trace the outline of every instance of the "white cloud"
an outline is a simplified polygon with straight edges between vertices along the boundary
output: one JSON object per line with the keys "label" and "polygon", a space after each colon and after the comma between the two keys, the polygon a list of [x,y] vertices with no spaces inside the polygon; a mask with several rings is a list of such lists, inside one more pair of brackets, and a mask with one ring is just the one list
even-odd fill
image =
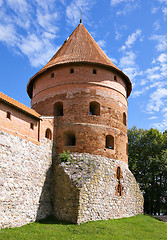
{"label": "white cloud", "polygon": [[139,29],[137,29],[136,32],[135,32],[128,36],[128,38],[124,45],[122,46],[120,50],[124,50],[128,48],[131,48],[133,44],[134,44],[137,39],[137,38],[141,36],[141,30]]}
{"label": "white cloud", "polygon": [[69,23],[75,26],[75,25],[79,24],[79,20],[81,16],[81,9],[83,10],[83,14],[84,22],[87,18],[87,12],[90,10],[94,3],[94,1],[88,0],[87,1],[83,0],[74,0],[67,6],[66,11],[66,13],[68,20]]}
{"label": "white cloud", "polygon": [[99,40],[98,42],[97,40],[97,44],[102,48],[104,48],[106,44],[105,40]]}
{"label": "white cloud", "polygon": [[117,64],[118,61],[114,58],[110,57],[109,58],[111,61],[112,62],[115,64]]}
{"label": "white cloud", "polygon": [[118,40],[122,37],[122,33],[121,35],[117,30],[115,33],[116,34],[115,39]]}
{"label": "white cloud", "polygon": [[159,0],[159,2],[167,4],[167,0]]}
{"label": "white cloud", "polygon": [[38,24],[48,31],[54,33],[56,33],[58,28],[55,25],[54,27],[54,22],[57,20],[58,16],[58,14],[56,12],[52,14],[51,14],[48,12],[44,12],[44,13],[39,9],[37,9],[37,16]]}
{"label": "white cloud", "polygon": [[159,56],[157,59],[160,63],[164,63],[167,62],[167,54],[163,53],[160,55]]}
{"label": "white cloud", "polygon": [[153,120],[159,118],[156,116],[151,116],[153,117],[149,117],[149,120]]}
{"label": "white cloud", "polygon": [[[7,0],[7,5],[3,4],[0,10],[1,19],[0,20],[0,41],[4,43],[9,47],[12,47],[13,51],[18,54],[22,54],[28,57],[31,65],[37,67],[45,64],[53,55],[58,48],[54,45],[53,41],[57,34],[58,29],[57,24],[59,12],[55,11],[56,7],[55,0],[42,0],[44,1],[36,0],[33,2],[25,0]],[[2,1],[0,0],[0,4]]]}
{"label": "white cloud", "polygon": [[154,23],[154,27],[155,31],[159,30],[161,28],[160,24],[158,20],[157,19]]}
{"label": "white cloud", "polygon": [[120,65],[119,63],[120,70],[121,68],[123,72],[130,77],[130,79],[134,81],[134,78],[137,76],[141,75],[142,73],[139,69],[136,63],[135,64],[136,55],[131,51],[127,52],[126,52],[124,56],[120,59]]}
{"label": "white cloud", "polygon": [[152,11],[152,14],[158,13],[157,12],[159,9],[159,7],[153,7],[151,13]]}
{"label": "white cloud", "polygon": [[23,38],[21,44],[19,44],[19,47],[22,52],[23,53],[28,56],[32,66],[36,67],[40,65],[44,65],[53,55],[56,51],[55,47],[49,42],[49,39],[45,38],[41,38],[36,36],[35,34],[32,34],[27,37],[28,38]]}
{"label": "white cloud", "polygon": [[10,46],[14,46],[18,41],[18,39],[17,35],[16,30],[12,24],[6,25],[4,25],[0,24],[0,41],[4,42],[5,43]]}
{"label": "white cloud", "polygon": [[154,123],[151,125],[152,127],[160,130],[163,131],[167,128],[167,121],[165,120],[164,120],[159,123]]}
{"label": "white cloud", "polygon": [[141,95],[141,93],[142,95],[145,90],[143,89],[141,90],[137,90],[132,92],[132,97],[137,97]]}
{"label": "white cloud", "polygon": [[163,51],[167,49],[167,35],[154,35],[149,39],[154,40],[156,40],[158,42],[156,46],[157,51]]}
{"label": "white cloud", "polygon": [[147,105],[147,111],[148,113],[159,112],[160,108],[162,108],[164,105],[164,99],[166,99],[167,97],[167,89],[165,88],[158,88],[156,91],[151,94],[149,102]]}
{"label": "white cloud", "polygon": [[17,13],[19,12],[20,13],[24,13],[28,11],[28,5],[26,1],[27,0],[7,0],[8,5]]}
{"label": "white cloud", "polygon": [[116,14],[117,15],[125,15],[123,16],[127,15],[134,10],[139,7],[138,3],[134,4],[131,4],[129,3],[125,5],[123,9],[117,11]]}
{"label": "white cloud", "polygon": [[167,14],[167,8],[163,8],[162,11],[165,17]]}
{"label": "white cloud", "polygon": [[111,0],[111,5],[114,6],[119,4],[122,3],[134,2],[134,0]]}

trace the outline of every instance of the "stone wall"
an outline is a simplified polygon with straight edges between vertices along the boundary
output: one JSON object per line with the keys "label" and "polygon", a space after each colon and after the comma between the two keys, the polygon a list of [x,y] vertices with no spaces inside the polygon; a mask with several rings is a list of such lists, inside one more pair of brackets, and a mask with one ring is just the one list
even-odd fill
{"label": "stone wall", "polygon": [[[72,221],[70,222],[81,224],[79,223],[95,220],[117,218],[128,217],[143,213],[143,197],[136,181],[133,175],[128,168],[127,164],[121,161],[99,156],[83,153],[85,154],[71,153],[68,162],[61,162],[59,159],[55,167],[54,173],[55,181],[55,186],[62,186],[58,188],[54,187],[54,193],[56,197],[56,201],[54,205],[54,213],[57,215],[58,219]],[[118,185],[117,172],[117,167],[120,167],[121,171],[121,176],[120,181],[122,188],[121,197],[117,190]],[[71,197],[73,200],[72,206],[70,201]],[[69,189],[75,189],[75,191],[69,191]],[[73,211],[71,211],[70,207],[74,207]]]}
{"label": "stone wall", "polygon": [[52,213],[51,183],[52,179],[52,141],[45,139],[42,140],[39,146],[29,141],[24,140],[12,135],[5,132],[0,132],[0,228],[20,226],[34,221],[38,219],[44,218]]}

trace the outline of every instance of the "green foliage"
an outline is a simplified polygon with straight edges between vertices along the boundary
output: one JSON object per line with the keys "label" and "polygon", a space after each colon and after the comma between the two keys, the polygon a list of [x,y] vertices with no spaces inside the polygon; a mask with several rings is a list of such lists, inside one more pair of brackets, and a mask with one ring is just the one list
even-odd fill
{"label": "green foliage", "polygon": [[70,151],[63,151],[63,153],[59,154],[59,155],[61,162],[67,162],[70,158]]}
{"label": "green foliage", "polygon": [[136,129],[138,128],[134,127],[128,130],[128,140],[129,144],[128,147],[129,163],[129,167],[135,176],[137,181],[140,185],[142,191],[144,195],[144,208],[146,213],[153,214],[159,213],[167,210],[166,196],[167,184],[167,137],[166,130],[163,134],[156,129],[151,128],[150,130]]}
{"label": "green foliage", "polygon": [[152,217],[143,215],[138,215],[138,216],[127,218],[111,220],[103,221],[90,222],[79,225],[69,224],[66,222],[60,222],[53,219],[42,220],[39,222],[29,224],[19,228],[0,230],[0,239],[3,240],[42,240],[40,239],[49,240],[96,240],[145,240],[158,240],[156,239],[166,240],[167,232],[167,224],[161,221],[157,220]]}

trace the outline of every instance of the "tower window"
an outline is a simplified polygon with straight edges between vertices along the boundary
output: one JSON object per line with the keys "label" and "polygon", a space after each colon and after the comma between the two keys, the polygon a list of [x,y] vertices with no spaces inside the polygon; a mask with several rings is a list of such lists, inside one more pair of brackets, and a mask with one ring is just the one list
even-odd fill
{"label": "tower window", "polygon": [[93,74],[96,74],[96,69],[93,69]]}
{"label": "tower window", "polygon": [[74,69],[72,67],[70,70],[71,75],[72,74],[74,73]]}
{"label": "tower window", "polygon": [[126,127],[126,113],[124,111],[123,116],[123,123]]}
{"label": "tower window", "polygon": [[34,124],[32,123],[30,123],[30,127],[33,131],[34,129]]}
{"label": "tower window", "polygon": [[117,190],[117,194],[118,196],[122,196],[122,194],[123,188],[121,183],[119,182],[118,181]]}
{"label": "tower window", "polygon": [[118,76],[114,75],[114,80],[117,81],[117,77]]}
{"label": "tower window", "polygon": [[54,73],[51,73],[51,78],[54,78]]}
{"label": "tower window", "polygon": [[110,135],[107,135],[106,138],[106,148],[113,149],[114,149],[114,137]]}
{"label": "tower window", "polygon": [[100,116],[100,104],[99,103],[94,101],[95,102],[90,102],[89,107],[89,115],[93,115]]}
{"label": "tower window", "polygon": [[76,144],[76,142],[75,133],[69,132],[67,133],[65,133],[64,136],[64,145],[67,146],[75,146]]}
{"label": "tower window", "polygon": [[51,140],[52,138],[52,134],[50,129],[48,129],[50,128],[46,129],[45,133],[45,137]]}
{"label": "tower window", "polygon": [[6,119],[7,117],[10,121],[11,119],[11,113],[9,112],[7,112]]}
{"label": "tower window", "polygon": [[122,168],[118,167],[117,168],[116,176],[119,181],[121,177],[121,169]]}
{"label": "tower window", "polygon": [[54,104],[54,116],[63,116],[63,103],[62,102],[58,102]]}

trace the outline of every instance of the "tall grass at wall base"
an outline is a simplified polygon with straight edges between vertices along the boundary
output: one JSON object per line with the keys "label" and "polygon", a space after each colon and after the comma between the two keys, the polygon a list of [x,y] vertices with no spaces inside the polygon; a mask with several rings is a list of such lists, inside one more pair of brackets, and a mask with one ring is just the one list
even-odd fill
{"label": "tall grass at wall base", "polygon": [[66,222],[61,222],[54,220],[56,219],[51,218],[23,226],[23,227],[7,229],[0,230],[0,239],[3,240],[66,240],[113,240],[111,239],[120,240],[132,240],[130,239],[139,240],[167,240],[167,223],[158,220],[152,217],[145,215],[139,215],[132,217],[128,218],[118,219],[103,221],[102,220],[89,222],[78,225],[70,224]]}

